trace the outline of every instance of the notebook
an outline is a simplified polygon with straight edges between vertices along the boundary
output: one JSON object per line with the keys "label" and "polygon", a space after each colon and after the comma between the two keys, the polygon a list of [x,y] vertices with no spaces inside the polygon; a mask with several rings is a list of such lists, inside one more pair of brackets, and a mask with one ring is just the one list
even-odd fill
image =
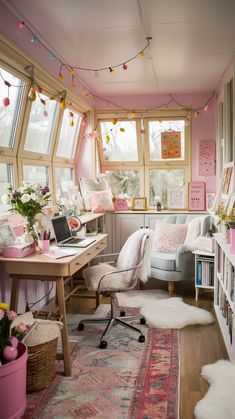
{"label": "notebook", "polygon": [[55,235],[57,246],[62,247],[76,247],[83,248],[88,246],[92,243],[95,242],[95,239],[87,238],[89,239],[82,239],[75,236],[72,236],[67,220],[66,216],[55,216],[57,217],[52,217],[51,220],[53,228]]}

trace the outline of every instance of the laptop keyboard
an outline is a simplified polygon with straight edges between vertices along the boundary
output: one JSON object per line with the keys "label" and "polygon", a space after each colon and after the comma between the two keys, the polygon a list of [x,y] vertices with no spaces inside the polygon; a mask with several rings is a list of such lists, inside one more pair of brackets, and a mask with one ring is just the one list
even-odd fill
{"label": "laptop keyboard", "polygon": [[64,243],[67,244],[65,243],[69,244],[67,243],[72,244],[76,244],[82,241],[80,240],[82,239],[76,238],[70,238],[70,239],[63,241],[63,245]]}

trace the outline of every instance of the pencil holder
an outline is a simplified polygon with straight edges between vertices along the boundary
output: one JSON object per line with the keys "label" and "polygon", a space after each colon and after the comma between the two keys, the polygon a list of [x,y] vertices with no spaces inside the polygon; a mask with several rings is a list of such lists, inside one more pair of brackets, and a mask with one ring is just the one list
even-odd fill
{"label": "pencil holder", "polygon": [[50,240],[38,240],[38,245],[40,254],[41,253],[47,253],[49,250],[50,244]]}

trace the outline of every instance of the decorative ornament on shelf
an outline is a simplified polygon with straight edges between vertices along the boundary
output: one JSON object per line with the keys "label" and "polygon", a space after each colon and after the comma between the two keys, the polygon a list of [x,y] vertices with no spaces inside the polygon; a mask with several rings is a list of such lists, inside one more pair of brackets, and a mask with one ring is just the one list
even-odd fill
{"label": "decorative ornament on shelf", "polygon": [[36,241],[37,237],[34,228],[36,221],[37,215],[42,212],[43,207],[47,205],[51,197],[48,186],[32,185],[28,183],[24,183],[24,185],[17,190],[10,186],[8,189],[7,201],[11,206],[11,211],[15,212],[21,215],[25,218],[25,232],[31,234]]}
{"label": "decorative ornament on shelf", "polygon": [[160,196],[155,196],[154,199],[157,211],[161,211],[162,209],[162,205],[161,203],[162,201]]}

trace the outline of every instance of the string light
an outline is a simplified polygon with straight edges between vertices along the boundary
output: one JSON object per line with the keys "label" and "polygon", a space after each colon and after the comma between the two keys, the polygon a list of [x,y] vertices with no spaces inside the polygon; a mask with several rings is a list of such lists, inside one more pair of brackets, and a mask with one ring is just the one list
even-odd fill
{"label": "string light", "polygon": [[[98,68],[91,68],[81,67],[73,65],[67,65],[62,61],[60,57],[54,54],[47,46],[31,29],[29,25],[22,21],[18,23],[18,28],[21,29],[26,28],[37,41],[42,46],[50,53],[49,60],[56,60],[61,63],[61,68],[64,67],[69,71],[72,76],[75,74],[75,70],[79,70],[88,71],[94,72],[95,77],[99,77],[99,71],[109,70],[109,72],[113,74],[115,69],[121,66],[123,70],[127,70],[128,68],[127,64],[131,61],[135,59],[139,56],[144,57],[145,55],[145,51],[149,46],[152,39],[151,37],[146,37],[146,44],[144,48],[136,54],[128,59],[120,63],[115,65]],[[205,105],[194,109],[192,107],[179,104],[177,100],[170,94],[170,98],[169,103],[160,105],[153,107],[148,110],[154,110],[157,112],[167,107],[171,103],[175,103],[183,109],[193,114],[196,112],[196,116],[198,115],[199,111],[204,109],[206,112],[209,103],[214,96],[214,91],[211,96]],[[111,101],[107,102],[107,99],[100,96],[96,95],[86,87],[84,85],[81,93],[83,96],[87,96],[90,94],[97,99],[107,103],[109,107],[110,104],[127,112],[130,111],[122,106]],[[64,78],[60,70],[59,76],[59,80],[63,82]],[[130,119],[136,115],[131,116]]]}
{"label": "string light", "polygon": [[31,42],[34,43],[38,40],[37,39],[35,35],[31,38]]}
{"label": "string light", "polygon": [[18,23],[18,29],[22,29],[26,26],[25,25],[24,21],[22,21]]}

